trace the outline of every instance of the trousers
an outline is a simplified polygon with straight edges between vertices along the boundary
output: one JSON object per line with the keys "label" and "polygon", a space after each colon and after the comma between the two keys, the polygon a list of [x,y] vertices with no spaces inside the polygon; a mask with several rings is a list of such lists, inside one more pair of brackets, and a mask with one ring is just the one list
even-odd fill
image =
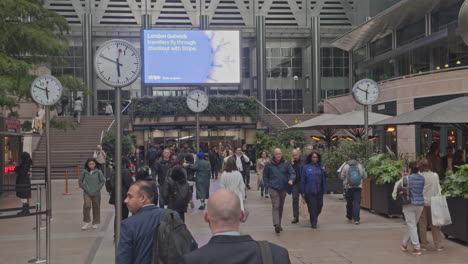
{"label": "trousers", "polygon": [[423,206],[417,206],[409,204],[410,205],[403,205],[403,211],[407,225],[404,231],[403,236],[402,245],[407,246],[408,242],[411,240],[412,246],[413,244],[414,249],[420,250],[420,246],[418,234],[417,229],[417,224],[421,215],[423,210]]}
{"label": "trousers", "polygon": [[310,222],[311,226],[316,226],[318,221],[318,217],[320,214],[322,210],[323,206],[323,193],[306,193],[305,196],[305,200],[307,204],[309,212],[310,218]]}
{"label": "trousers", "polygon": [[273,225],[276,226],[281,226],[281,223],[284,205],[286,195],[286,191],[281,191],[274,189],[270,188],[269,191],[270,196],[272,203],[272,211]]}
{"label": "trousers", "polygon": [[298,184],[294,184],[292,187],[292,200],[293,214],[293,218],[295,219],[299,219],[299,207],[300,189],[300,185]]}
{"label": "trousers", "polygon": [[360,188],[348,188],[346,191],[346,202],[347,200],[346,209],[346,218],[356,221],[360,221],[360,211],[361,193],[362,189]]}
{"label": "trousers", "polygon": [[92,209],[93,216],[92,223],[93,225],[100,224],[100,205],[101,197],[100,195],[94,196],[90,196],[84,192],[83,195],[84,200],[83,209],[83,222],[88,223],[92,222],[91,221],[91,217],[90,212],[92,207]]}
{"label": "trousers", "polygon": [[441,227],[432,225],[432,220],[431,207],[429,206],[424,206],[418,225],[419,236],[421,241],[422,246],[426,248],[429,244],[428,240],[427,239],[427,227],[430,226],[431,228],[432,235],[435,246],[437,249],[442,248],[442,242]]}

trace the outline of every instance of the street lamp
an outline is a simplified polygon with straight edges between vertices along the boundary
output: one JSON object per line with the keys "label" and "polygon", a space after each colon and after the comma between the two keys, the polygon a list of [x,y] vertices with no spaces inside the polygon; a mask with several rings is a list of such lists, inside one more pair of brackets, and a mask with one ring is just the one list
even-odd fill
{"label": "street lamp", "polygon": [[298,101],[298,97],[297,92],[298,94],[297,87],[297,82],[299,79],[299,78],[296,74],[293,78],[295,85],[294,93],[295,95],[295,109],[297,114]]}

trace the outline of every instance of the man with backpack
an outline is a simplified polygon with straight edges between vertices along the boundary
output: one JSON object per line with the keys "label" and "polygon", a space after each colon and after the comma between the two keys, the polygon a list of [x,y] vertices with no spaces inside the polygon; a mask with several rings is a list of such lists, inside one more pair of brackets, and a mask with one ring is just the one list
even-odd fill
{"label": "man with backpack", "polygon": [[187,207],[192,198],[192,192],[186,178],[186,174],[184,168],[181,166],[175,166],[168,172],[167,182],[165,186],[164,195],[164,201],[167,201],[168,205],[168,209],[176,211],[179,215],[182,221],[185,222],[185,219],[184,215],[187,211]]}
{"label": "man with backpack", "polygon": [[196,249],[197,245],[192,236],[176,212],[168,209],[163,209],[158,207],[153,203],[154,197],[154,190],[152,184],[146,181],[136,181],[129,189],[125,202],[129,210],[133,215],[123,221],[121,225],[120,238],[117,251],[115,264],[128,264],[132,263],[145,264],[167,264],[174,263],[184,255]]}
{"label": "man with backpack", "polygon": [[192,252],[186,255],[177,263],[192,264],[216,264],[220,263],[227,264],[261,264],[287,264],[291,263],[289,257],[288,251],[284,248],[266,241],[254,241],[250,235],[241,235],[239,231],[240,221],[244,218],[244,214],[241,209],[240,202],[238,195],[231,191],[226,189],[220,189],[213,194],[208,201],[208,207],[204,214],[204,220],[208,223],[212,233],[212,237],[209,242],[198,250]]}
{"label": "man with backpack", "polygon": [[344,165],[341,171],[341,178],[343,181],[343,185],[345,189],[347,205],[346,206],[346,217],[349,221],[353,221],[357,226],[360,222],[360,206],[362,186],[362,181],[367,178],[367,174],[364,168],[357,160],[357,155],[353,153],[349,155],[348,161]]}

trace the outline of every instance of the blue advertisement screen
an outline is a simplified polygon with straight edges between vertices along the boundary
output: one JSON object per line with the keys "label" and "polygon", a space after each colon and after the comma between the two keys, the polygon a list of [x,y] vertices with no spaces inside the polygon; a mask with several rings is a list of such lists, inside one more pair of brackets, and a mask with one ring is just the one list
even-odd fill
{"label": "blue advertisement screen", "polygon": [[144,64],[144,79],[146,84],[233,84],[240,83],[240,35],[239,31],[212,31],[190,30],[144,30],[143,48]]}

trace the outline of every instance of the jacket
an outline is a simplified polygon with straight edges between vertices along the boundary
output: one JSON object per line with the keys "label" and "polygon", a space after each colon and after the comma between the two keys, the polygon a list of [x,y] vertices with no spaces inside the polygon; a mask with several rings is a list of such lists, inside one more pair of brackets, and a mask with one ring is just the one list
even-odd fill
{"label": "jacket", "polygon": [[241,209],[244,210],[243,201],[245,198],[245,189],[246,187],[241,174],[239,171],[235,171],[229,172],[224,171],[221,175],[220,186],[222,188],[230,190],[237,194],[240,200],[241,205]]}
{"label": "jacket", "polygon": [[300,184],[301,180],[301,173],[303,166],[302,161],[300,160],[296,161],[294,161],[294,164],[292,166],[295,172],[296,177],[293,184],[296,185]]}
{"label": "jacket", "polygon": [[155,167],[154,169],[157,176],[157,180],[158,184],[162,185],[166,182],[166,178],[168,174],[169,169],[172,167],[171,161],[169,160],[165,160],[161,158],[158,162],[155,163]]}
{"label": "jacket", "polygon": [[[187,203],[183,206],[179,205],[178,207],[176,202],[171,195],[172,194],[176,191],[178,187],[177,185],[180,184],[187,184],[185,170],[183,170],[184,174],[180,175],[176,173],[172,173],[168,174],[168,176],[166,180],[166,184],[164,185],[163,196],[163,200],[167,202],[168,208],[177,212],[183,212],[183,213],[187,212]],[[180,194],[181,197],[185,197],[189,193],[183,193],[185,194]],[[169,171],[172,172],[172,170]]]}
{"label": "jacket", "polygon": [[31,198],[31,182],[29,173],[31,165],[33,165],[29,162],[24,162],[17,166],[16,166],[14,170],[17,176],[16,177],[16,185],[18,185],[16,191],[16,195],[18,198],[27,199]]}
{"label": "jacket", "polygon": [[287,162],[283,159],[281,159],[280,163],[276,164],[273,159],[264,167],[263,173],[263,179],[264,185],[270,188],[280,191],[288,191],[288,181],[294,181],[296,176],[293,168],[289,162]]}
{"label": "jacket", "polygon": [[321,193],[325,193],[328,191],[327,186],[327,173],[323,171],[324,166],[320,163],[309,163],[303,167],[300,188],[300,192],[303,194],[307,194],[311,193],[316,194]]}
{"label": "jacket", "polygon": [[[217,264],[221,263],[226,264],[262,264],[262,259],[260,249],[257,242],[248,235],[235,236],[221,235],[213,236],[207,244],[199,249],[188,254],[183,257],[179,264]],[[273,262],[268,264],[290,264],[290,261],[288,251],[284,248],[272,243],[269,243],[273,257],[272,256]]]}
{"label": "jacket", "polygon": [[154,205],[148,205],[143,207],[130,217],[122,221],[120,234],[120,238],[115,261],[116,264],[151,264],[152,260],[152,252],[153,236],[155,228],[160,222],[162,218],[164,210]]}
{"label": "jacket", "polygon": [[92,196],[96,196],[100,195],[100,192],[105,183],[105,178],[103,174],[100,170],[96,168],[92,171],[91,172],[87,170],[86,169],[82,171],[79,180],[79,185],[80,187],[87,195]]}
{"label": "jacket", "polygon": [[420,173],[424,178],[425,181],[423,193],[424,199],[424,205],[426,206],[430,206],[431,204],[431,197],[438,196],[441,189],[439,181],[439,177],[435,172],[429,171],[427,172],[422,172]]}
{"label": "jacket", "polygon": [[[343,185],[345,189],[354,188],[362,188],[362,180],[367,178],[367,174],[365,169],[363,167],[358,161],[354,160],[350,160],[346,162],[346,163],[342,168],[340,176],[343,181]],[[348,173],[351,166],[357,166],[360,172],[361,178],[361,183],[358,185],[360,186],[352,186],[347,182],[348,178]]]}
{"label": "jacket", "polygon": [[[417,174],[412,174],[408,176],[409,178],[409,184],[410,194],[411,204],[417,206],[424,206],[424,199],[423,192],[425,183],[425,179],[422,175],[415,173]],[[407,186],[407,180],[406,176],[405,176],[400,184],[401,187],[402,185]]]}
{"label": "jacket", "polygon": [[[121,176],[122,178],[122,187],[121,200],[124,201],[127,195],[127,193],[129,189],[133,183],[133,180],[131,176],[130,172],[128,168],[122,168]],[[112,190],[110,194],[109,204],[115,204],[115,188],[112,188]],[[123,203],[122,204],[123,206],[127,206]]]}

